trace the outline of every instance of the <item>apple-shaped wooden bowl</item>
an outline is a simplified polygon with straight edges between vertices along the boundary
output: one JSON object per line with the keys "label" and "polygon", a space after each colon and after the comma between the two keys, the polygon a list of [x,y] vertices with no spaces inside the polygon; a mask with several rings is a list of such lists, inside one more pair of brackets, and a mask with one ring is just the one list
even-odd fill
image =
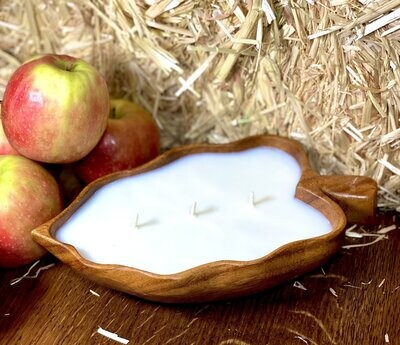
{"label": "apple-shaped wooden bowl", "polygon": [[[375,181],[367,177],[353,176],[320,176],[311,169],[306,154],[299,142],[281,137],[264,135],[251,137],[235,142],[219,145],[192,145],[170,150],[149,163],[135,169],[106,176],[88,185],[69,207],[52,220],[33,230],[32,234],[34,239],[51,253],[82,275],[100,284],[149,300],[172,303],[202,302],[232,298],[258,292],[276,285],[318,267],[340,248],[344,235],[344,229],[347,222],[361,223],[372,221],[376,207],[377,189]],[[296,159],[301,169],[302,174],[294,196],[322,213],[331,224],[332,230],[324,235],[308,239],[291,242],[258,259],[247,261],[237,261],[225,260],[206,263],[174,274],[157,274],[131,267],[109,264],[97,264],[82,257],[74,246],[60,242],[54,237],[57,230],[101,187],[119,179],[147,172],[161,167],[187,155],[206,152],[237,152],[262,146],[277,148],[284,151]]]}

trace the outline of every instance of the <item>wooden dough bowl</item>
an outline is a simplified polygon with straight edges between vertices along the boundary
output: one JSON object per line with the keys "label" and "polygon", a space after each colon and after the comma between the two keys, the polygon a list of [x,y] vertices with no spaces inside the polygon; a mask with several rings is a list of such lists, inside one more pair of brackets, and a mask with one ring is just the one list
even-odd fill
{"label": "wooden dough bowl", "polygon": [[[89,184],[72,203],[69,207],[50,221],[35,229],[32,233],[34,239],[56,257],[87,278],[99,284],[149,300],[172,303],[206,302],[237,297],[259,292],[318,267],[326,261],[329,257],[340,249],[344,235],[344,230],[347,222],[356,223],[365,223],[373,220],[377,199],[377,187],[375,181],[367,177],[355,176],[320,176],[310,168],[308,158],[299,142],[282,137],[265,135],[250,137],[231,143],[219,145],[202,144],[185,146],[168,151],[149,163],[135,169],[108,175]],[[296,197],[320,211],[331,222],[332,231],[322,236],[288,243],[265,256],[252,261],[217,261],[198,266],[176,274],[160,275],[121,265],[96,264],[82,257],[74,247],[56,240],[54,234],[86,200],[90,198],[94,192],[104,185],[121,178],[139,174],[156,169],[186,155],[203,152],[236,152],[260,146],[275,147],[287,152],[297,160],[302,170],[302,175],[296,189]]]}

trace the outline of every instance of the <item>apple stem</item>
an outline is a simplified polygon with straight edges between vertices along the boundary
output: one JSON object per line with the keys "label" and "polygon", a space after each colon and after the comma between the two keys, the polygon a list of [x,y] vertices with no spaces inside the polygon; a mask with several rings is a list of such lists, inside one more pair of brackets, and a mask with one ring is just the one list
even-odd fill
{"label": "apple stem", "polygon": [[74,65],[72,64],[74,63],[67,63],[66,67],[66,71],[72,71]]}
{"label": "apple stem", "polygon": [[113,106],[110,110],[110,118],[115,119],[116,117],[116,110]]}

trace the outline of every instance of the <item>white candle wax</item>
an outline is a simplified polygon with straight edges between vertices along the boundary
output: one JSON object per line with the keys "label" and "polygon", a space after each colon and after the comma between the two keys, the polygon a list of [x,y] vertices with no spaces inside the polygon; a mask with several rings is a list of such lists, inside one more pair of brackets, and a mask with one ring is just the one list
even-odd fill
{"label": "white candle wax", "polygon": [[159,274],[173,274],[203,264],[220,260],[236,260],[245,261],[259,258],[290,242],[315,237],[328,233],[332,227],[328,220],[318,211],[294,197],[296,187],[301,175],[300,166],[294,158],[282,150],[268,147],[260,147],[240,152],[228,153],[201,153],[183,157],[159,169],[138,175],[124,178],[105,185],[86,201],[56,233],[56,237],[59,241],[73,245],[82,256],[96,263],[124,265]]}

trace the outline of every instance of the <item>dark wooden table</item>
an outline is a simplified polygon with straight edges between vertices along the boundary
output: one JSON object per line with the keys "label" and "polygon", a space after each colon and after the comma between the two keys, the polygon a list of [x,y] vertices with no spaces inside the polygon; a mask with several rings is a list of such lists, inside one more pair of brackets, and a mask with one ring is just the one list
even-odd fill
{"label": "dark wooden table", "polygon": [[[162,344],[236,345],[257,344],[283,345],[298,344],[338,344],[343,345],[374,344],[400,344],[400,230],[388,232],[388,238],[366,247],[342,250],[321,268],[296,279],[306,290],[294,287],[292,281],[258,295],[229,301],[197,305],[165,305],[146,301],[96,285],[72,272],[69,268],[50,257],[41,260],[32,273],[39,267],[55,262],[55,266],[41,272],[37,279],[25,279],[11,286],[9,281],[26,273],[27,267],[16,270],[0,271],[0,345],[119,344],[97,333],[99,327],[130,340],[129,344],[147,345]],[[380,223],[385,226],[400,221],[387,214]],[[373,241],[374,237],[358,239],[347,239],[346,244]],[[96,291],[100,296],[93,295],[90,290]],[[372,226],[367,231],[376,231]]]}

